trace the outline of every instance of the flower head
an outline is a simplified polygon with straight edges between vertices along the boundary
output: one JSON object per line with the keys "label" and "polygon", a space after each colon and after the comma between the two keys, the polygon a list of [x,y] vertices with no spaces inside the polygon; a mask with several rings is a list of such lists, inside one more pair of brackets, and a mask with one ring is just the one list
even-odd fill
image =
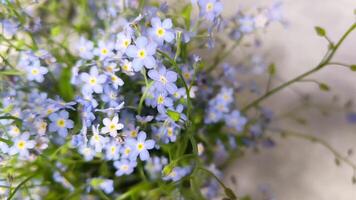
{"label": "flower head", "polygon": [[174,72],[166,69],[167,68],[163,67],[158,70],[153,69],[148,72],[148,76],[155,81],[153,87],[159,91],[165,91],[165,90],[171,94],[173,94],[177,91],[177,87],[175,84],[175,83],[177,79],[177,73]]}
{"label": "flower head", "polygon": [[103,91],[103,89],[102,84],[106,82],[107,76],[103,74],[99,75],[99,73],[97,67],[93,66],[95,67],[91,67],[90,72],[89,74],[84,72],[85,73],[81,73],[80,76],[81,79],[84,83],[83,91],[84,93],[88,93],[90,94],[94,92],[97,93],[102,93]]}
{"label": "flower head", "polygon": [[72,120],[68,119],[69,115],[67,111],[63,110],[58,113],[52,113],[49,117],[50,121],[51,119],[51,123],[49,126],[49,131],[54,132],[58,132],[59,135],[63,137],[66,137],[68,133],[68,129],[70,129],[74,127],[74,124]]}
{"label": "flower head", "polygon": [[129,138],[127,141],[128,145],[132,146],[133,152],[132,156],[136,158],[139,154],[140,159],[143,160],[143,161],[148,159],[149,158],[149,154],[148,150],[153,149],[155,144],[154,140],[146,140],[146,136],[147,137],[145,132],[142,131],[138,134],[137,139]]}
{"label": "flower head", "polygon": [[151,19],[151,22],[152,28],[149,29],[149,34],[158,44],[162,44],[164,40],[165,41],[169,43],[171,43],[174,39],[174,34],[171,29],[172,27],[172,20],[168,18],[169,19],[164,19],[162,23],[158,17],[155,17]]}
{"label": "flower head", "polygon": [[116,137],[117,135],[117,131],[121,130],[124,126],[122,123],[119,123],[119,119],[118,115],[115,115],[112,119],[106,118],[104,118],[103,123],[105,127],[102,128],[101,131],[104,135],[105,134],[109,133],[111,135],[109,136]]}
{"label": "flower head", "polygon": [[139,72],[142,68],[144,66],[149,69],[154,68],[156,64],[156,62],[153,56],[155,54],[156,50],[156,44],[148,41],[149,40],[145,37],[141,36],[135,41],[135,45],[130,45],[127,49],[126,53],[129,57],[133,58],[133,62],[132,65],[134,70]]}

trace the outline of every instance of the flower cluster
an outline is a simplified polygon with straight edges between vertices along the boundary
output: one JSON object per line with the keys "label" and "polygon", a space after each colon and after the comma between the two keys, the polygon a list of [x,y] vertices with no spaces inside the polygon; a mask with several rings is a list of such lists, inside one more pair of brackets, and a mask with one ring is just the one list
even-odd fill
{"label": "flower cluster", "polygon": [[[239,91],[256,85],[237,81],[235,76],[244,73],[260,74],[267,68],[263,60],[253,57],[248,65],[260,70],[247,70],[248,66],[235,66],[224,62],[219,55],[207,58],[197,55],[203,47],[226,47],[215,40],[214,34],[226,32],[236,45],[243,37],[256,36],[252,33],[265,28],[272,22],[283,22],[279,3],[269,8],[259,9],[253,14],[241,11],[228,20],[222,17],[223,4],[218,0],[199,0],[189,2],[182,8],[171,9],[168,5],[145,1],[108,1],[82,1],[80,6],[72,2],[38,3],[37,12],[22,10],[12,1],[0,1],[7,9],[1,7],[0,24],[4,34],[0,38],[4,43],[7,55],[0,50],[1,57],[4,62],[0,63],[1,74],[0,97],[0,165],[17,162],[15,177],[28,169],[34,170],[31,182],[46,183],[50,181],[53,185],[40,187],[39,198],[45,196],[62,198],[76,198],[79,192],[85,199],[91,195],[109,196],[108,199],[123,195],[143,198],[141,191],[147,191],[147,199],[164,198],[172,192],[179,199],[187,188],[186,180],[192,180],[200,195],[210,199],[218,195],[219,185],[213,177],[222,177],[219,169],[233,152],[239,150],[239,145],[247,146],[260,138],[273,115],[265,109],[258,120],[250,120],[245,112],[241,111],[237,102]],[[0,195],[9,195],[10,190],[0,190]],[[60,14],[67,5],[72,12]],[[16,195],[20,199],[32,189]],[[0,177],[14,171],[6,169]],[[233,48],[222,54],[232,54]],[[199,9],[199,14],[195,15],[193,9]],[[19,9],[23,15],[14,15]]]}

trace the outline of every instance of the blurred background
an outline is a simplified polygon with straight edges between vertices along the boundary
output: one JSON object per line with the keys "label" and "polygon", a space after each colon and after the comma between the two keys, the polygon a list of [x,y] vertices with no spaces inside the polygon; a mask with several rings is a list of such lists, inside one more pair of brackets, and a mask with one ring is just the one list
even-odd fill
{"label": "blurred background", "polygon": [[[231,187],[235,189],[240,196],[251,194],[252,199],[299,200],[356,200],[356,185],[352,184],[351,178],[353,174],[352,168],[343,164],[337,167],[334,155],[323,146],[298,138],[282,138],[277,135],[275,137],[276,147],[257,152],[251,149],[246,154],[227,169],[225,182],[229,183]],[[314,67],[322,59],[327,47],[327,42],[315,34],[314,27],[320,26],[325,28],[330,38],[336,41],[355,20],[354,10],[356,6],[356,0],[280,0],[283,4],[284,16],[288,23],[287,27],[272,25],[262,37],[264,44],[261,51],[276,63],[279,80],[274,81],[274,85],[278,85],[284,80],[288,80]],[[282,120],[279,125],[298,132],[315,135],[326,141],[342,154],[346,156],[350,148],[356,149],[356,125],[348,124],[341,107],[350,99],[356,100],[356,73],[352,73],[349,69],[336,66],[329,66],[311,77],[330,86],[330,92],[322,92],[315,83],[297,83],[290,89],[286,89],[266,101],[265,105],[272,107],[273,111],[278,114],[288,111],[291,107],[297,105],[301,102],[299,94],[310,94],[312,102],[316,103],[320,109],[305,108],[304,113],[298,112],[299,117],[305,119],[305,123],[298,123],[294,120]],[[225,11],[224,15],[228,16],[234,13],[239,8],[244,9],[252,7],[269,5],[276,1],[268,0],[223,0]],[[356,35],[354,32],[342,46],[333,60],[345,63],[356,64]],[[238,184],[232,184],[231,176],[235,176]],[[356,155],[349,158],[356,163]],[[327,111],[327,115],[321,113],[319,109]]]}

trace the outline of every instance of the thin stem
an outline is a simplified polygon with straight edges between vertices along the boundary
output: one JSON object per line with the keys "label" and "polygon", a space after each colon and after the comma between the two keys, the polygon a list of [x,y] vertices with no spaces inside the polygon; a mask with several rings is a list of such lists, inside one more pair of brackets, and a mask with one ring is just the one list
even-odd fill
{"label": "thin stem", "polygon": [[224,52],[221,56],[217,56],[212,65],[211,65],[207,68],[206,73],[208,73],[214,69],[218,64],[219,66],[219,63],[230,55],[238,46],[241,42],[243,37],[242,37],[235,41],[235,42],[231,47]]}
{"label": "thin stem", "polygon": [[301,80],[306,77],[318,71],[328,65],[330,61],[333,57],[340,46],[351,32],[355,29],[356,29],[356,23],[354,23],[346,32],[340,39],[331,51],[331,52],[327,54],[317,66],[310,70],[278,86],[271,90],[267,93],[258,98],[246,106],[242,109],[242,112],[246,113],[248,110],[258,105],[264,100],[281,90],[294,83]]}
{"label": "thin stem", "polygon": [[26,183],[33,178],[36,174],[33,174],[27,178],[17,185],[15,189],[9,196],[7,199],[7,200],[11,200],[20,188]]}
{"label": "thin stem", "polygon": [[308,140],[312,142],[315,142],[323,146],[331,152],[338,160],[343,162],[351,167],[354,171],[355,173],[356,169],[356,164],[354,163],[349,159],[345,156],[344,156],[336,150],[329,144],[325,141],[315,136],[308,134],[295,132],[293,131],[276,129],[274,130],[270,130],[272,131],[280,133],[283,136],[290,136],[304,139]]}

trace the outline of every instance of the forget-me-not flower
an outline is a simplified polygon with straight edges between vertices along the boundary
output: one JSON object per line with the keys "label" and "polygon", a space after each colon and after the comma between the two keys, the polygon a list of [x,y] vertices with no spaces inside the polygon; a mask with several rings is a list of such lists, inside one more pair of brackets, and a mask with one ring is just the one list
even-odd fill
{"label": "forget-me-not flower", "polygon": [[200,15],[205,17],[207,20],[212,21],[218,16],[219,16],[223,9],[223,7],[222,3],[218,0],[198,0],[198,3],[200,7]]}
{"label": "forget-me-not flower", "polygon": [[50,115],[49,116],[50,121],[51,119],[51,123],[49,126],[49,131],[54,132],[58,132],[59,135],[63,137],[66,137],[68,133],[68,129],[70,129],[74,127],[74,124],[72,120],[68,119],[69,115],[69,114],[67,111],[63,110],[58,113],[53,113]]}
{"label": "forget-me-not flower", "polygon": [[102,84],[106,82],[107,76],[103,74],[99,74],[97,67],[93,66],[90,70],[90,73],[86,73],[86,72],[80,74],[80,77],[81,79],[85,84],[83,88],[83,91],[86,93],[94,93],[92,92],[98,93],[102,93],[103,89]]}
{"label": "forget-me-not flower", "polygon": [[120,161],[116,161],[114,162],[114,166],[117,170],[115,174],[117,176],[128,175],[132,173],[137,164],[136,161],[129,160],[125,159],[121,159]]}
{"label": "forget-me-not flower", "polygon": [[144,65],[148,69],[154,68],[156,64],[155,58],[152,56],[155,54],[157,45],[155,43],[149,42],[147,38],[142,36],[138,38],[137,38],[135,42],[135,45],[131,45],[127,48],[126,53],[129,57],[133,58],[133,62],[132,65],[135,71],[140,71]]}
{"label": "forget-me-not flower", "polygon": [[175,83],[177,79],[177,73],[174,72],[166,69],[167,68],[163,67],[158,70],[153,69],[148,72],[148,76],[152,79],[154,80],[154,82],[153,87],[159,91],[163,91],[165,90],[169,92],[170,94],[174,94],[177,90],[177,85],[176,87]]}
{"label": "forget-me-not flower", "polygon": [[27,77],[28,80],[32,81],[32,80],[36,81],[40,83],[43,82],[44,78],[44,75],[48,73],[48,69],[44,67],[40,66],[32,65],[25,68],[25,69]]}
{"label": "forget-me-not flower", "polygon": [[148,150],[153,149],[155,144],[155,141],[151,139],[147,140],[146,141],[146,137],[147,137],[145,132],[142,131],[138,134],[137,139],[130,138],[126,140],[127,144],[131,146],[133,150],[132,157],[136,157],[135,158],[139,155],[140,159],[143,160],[143,161],[148,159],[149,158],[149,154]]}
{"label": "forget-me-not flower", "polygon": [[174,34],[171,29],[172,27],[172,20],[168,18],[169,19],[164,19],[162,23],[158,17],[155,17],[151,19],[151,22],[152,28],[148,29],[150,37],[159,44],[162,44],[164,40],[165,41],[169,43],[171,43],[174,39]]}

